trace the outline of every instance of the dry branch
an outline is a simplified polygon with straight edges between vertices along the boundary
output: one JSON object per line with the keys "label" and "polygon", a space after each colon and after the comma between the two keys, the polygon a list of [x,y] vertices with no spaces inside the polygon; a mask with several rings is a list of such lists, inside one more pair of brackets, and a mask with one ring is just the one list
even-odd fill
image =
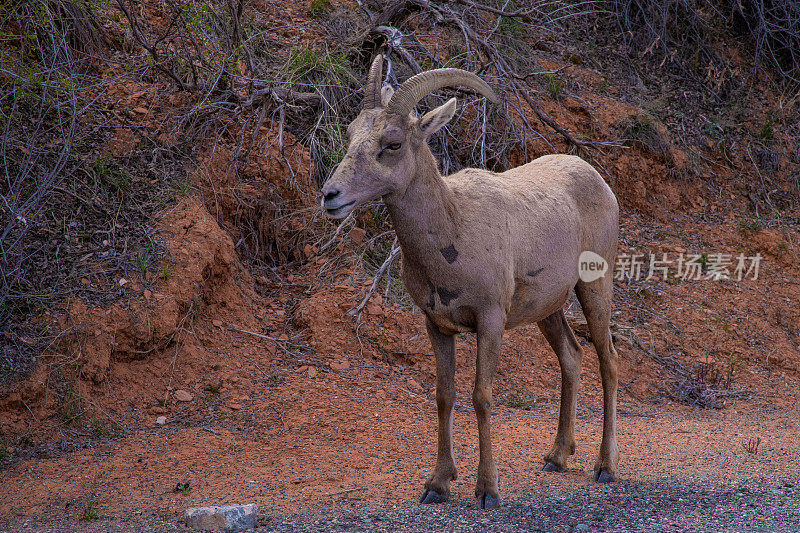
{"label": "dry branch", "polygon": [[[539,106],[530,96],[530,87],[522,83],[534,74],[519,75],[511,65],[507,56],[502,53],[496,44],[490,41],[491,34],[486,38],[470,24],[464,14],[455,11],[445,3],[432,3],[426,0],[398,0],[389,4],[376,18],[376,26],[367,32],[367,36],[378,34],[385,36],[388,49],[397,51],[399,56],[417,73],[419,68],[416,62],[407,58],[408,51],[400,46],[402,33],[394,27],[413,12],[420,11],[429,17],[433,17],[438,24],[447,25],[457,28],[464,36],[468,44],[480,52],[481,70],[488,69],[493,70],[497,84],[525,102],[544,125],[562,136],[568,144],[581,147],[620,146],[620,143],[588,141],[579,140],[564,127],[560,125]],[[505,11],[476,3],[470,0],[451,0],[455,3],[463,5],[501,17],[518,19],[530,23],[530,14],[535,8]],[[524,119],[524,126],[528,125]]]}
{"label": "dry branch", "polygon": [[309,108],[316,108],[321,104],[322,100],[321,96],[317,93],[307,92],[300,92],[284,87],[269,87],[255,90],[248,98],[237,97],[242,102],[244,106],[249,108],[258,107],[266,103],[272,98],[276,99],[279,103],[287,103],[305,106]]}
{"label": "dry branch", "polygon": [[395,239],[390,252],[382,265],[374,277],[372,285],[364,297],[359,305],[349,311],[349,315],[360,315],[369,300],[375,292],[381,280],[393,262],[402,251],[396,238]]}

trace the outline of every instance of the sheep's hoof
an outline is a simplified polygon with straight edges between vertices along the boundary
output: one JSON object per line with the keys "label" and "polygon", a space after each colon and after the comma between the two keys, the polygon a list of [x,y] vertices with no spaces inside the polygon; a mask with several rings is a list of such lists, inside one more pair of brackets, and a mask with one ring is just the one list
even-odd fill
{"label": "sheep's hoof", "polygon": [[495,509],[499,507],[500,503],[499,498],[487,493],[482,495],[478,497],[479,505],[481,509]]}
{"label": "sheep's hoof", "polygon": [[558,472],[560,473],[565,471],[565,469],[551,462],[547,461],[546,461],[542,470],[545,472]]}
{"label": "sheep's hoof", "polygon": [[600,483],[608,483],[615,481],[614,475],[610,474],[604,470],[600,470],[594,473],[594,481]]}
{"label": "sheep's hoof", "polygon": [[420,499],[420,503],[425,504],[430,504],[441,503],[447,501],[448,497],[435,491],[431,489],[425,489]]}

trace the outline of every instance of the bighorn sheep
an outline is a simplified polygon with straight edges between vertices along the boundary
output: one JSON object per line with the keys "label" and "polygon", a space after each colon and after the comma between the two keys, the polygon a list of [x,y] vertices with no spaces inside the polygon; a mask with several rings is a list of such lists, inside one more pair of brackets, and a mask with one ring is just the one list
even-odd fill
{"label": "bighorn sheep", "polygon": [[572,288],[582,306],[599,359],[604,401],[603,436],[594,470],[595,481],[612,482],[617,476],[618,453],[616,435],[617,359],[609,328],[613,283],[610,273],[590,282],[579,279],[579,256],[586,250],[600,255],[611,269],[618,243],[618,205],[614,194],[594,168],[577,156],[549,155],[502,173],[468,168],[443,178],[426,141],[455,115],[455,98],[417,119],[412,113],[415,105],[427,94],[442,87],[461,85],[475,90],[493,102],[499,101],[490,87],[476,75],[459,69],[439,69],[414,75],[394,92],[389,86],[381,87],[383,57],[376,57],[369,72],[363,109],[347,129],[348,147],[346,155],[322,189],[322,207],[331,218],[344,218],[357,204],[382,197],[387,207],[402,250],[402,278],[409,293],[425,314],[427,332],[435,352],[437,373],[438,451],[436,466],[425,484],[421,503],[436,503],[448,498],[450,481],[457,478],[451,443],[457,332],[477,332],[476,379],[472,398],[477,417],[479,436],[479,463],[475,494],[482,509],[499,506],[498,477],[490,439],[490,419],[493,381],[504,330],[536,322],[559,359],[562,380],[559,421],[554,443],[544,458],[544,471],[564,471],[567,458],[575,451],[574,424],[582,350],[564,316],[563,306]]}

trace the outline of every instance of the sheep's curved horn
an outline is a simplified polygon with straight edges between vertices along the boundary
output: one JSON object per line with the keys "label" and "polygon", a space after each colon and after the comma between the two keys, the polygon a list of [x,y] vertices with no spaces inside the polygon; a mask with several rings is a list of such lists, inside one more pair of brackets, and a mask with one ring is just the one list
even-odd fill
{"label": "sheep's curved horn", "polygon": [[396,90],[386,108],[386,112],[403,116],[409,114],[416,104],[428,94],[443,87],[461,85],[475,90],[494,103],[498,103],[499,99],[487,83],[474,73],[459,69],[451,68],[444,68],[423,72],[408,79]]}
{"label": "sheep's curved horn", "polygon": [[384,59],[383,55],[378,54],[373,61],[368,74],[364,100],[363,109],[372,109],[381,106],[381,92],[383,63]]}

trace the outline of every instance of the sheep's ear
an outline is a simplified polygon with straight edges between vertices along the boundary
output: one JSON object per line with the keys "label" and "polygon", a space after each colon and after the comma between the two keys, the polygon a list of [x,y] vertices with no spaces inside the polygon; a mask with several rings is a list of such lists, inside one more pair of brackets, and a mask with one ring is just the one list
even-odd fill
{"label": "sheep's ear", "polygon": [[381,90],[381,99],[382,107],[386,107],[388,104],[391,98],[394,93],[394,89],[388,85],[384,85]]}
{"label": "sheep's ear", "polygon": [[424,115],[420,121],[420,125],[424,138],[427,139],[448,123],[452,119],[455,114],[456,108],[456,99],[452,98],[444,104],[432,110]]}

